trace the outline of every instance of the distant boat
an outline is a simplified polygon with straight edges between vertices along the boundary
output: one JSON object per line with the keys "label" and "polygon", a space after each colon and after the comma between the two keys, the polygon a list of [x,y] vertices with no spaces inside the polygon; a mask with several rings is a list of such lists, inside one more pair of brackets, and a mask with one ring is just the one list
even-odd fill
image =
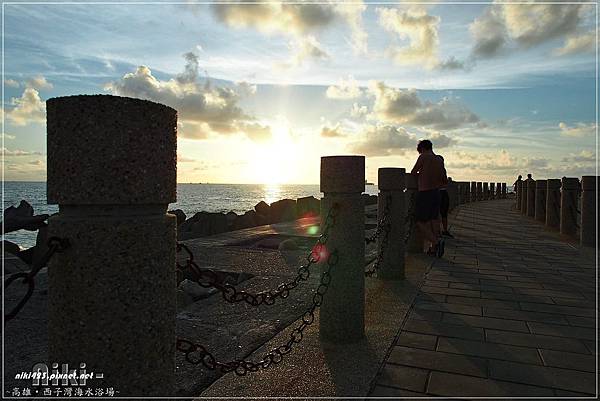
{"label": "distant boat", "polygon": [[366,187],[368,185],[374,185],[374,183],[369,182],[366,180],[365,179],[365,183]]}

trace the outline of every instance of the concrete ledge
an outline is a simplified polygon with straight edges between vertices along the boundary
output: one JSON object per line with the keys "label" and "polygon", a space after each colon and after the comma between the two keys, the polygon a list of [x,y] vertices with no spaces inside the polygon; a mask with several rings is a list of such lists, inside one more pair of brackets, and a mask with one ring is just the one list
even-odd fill
{"label": "concrete ledge", "polygon": [[[301,397],[366,396],[389,349],[393,342],[423,279],[424,274],[432,259],[419,255],[407,255],[407,280],[399,282],[386,282],[373,278],[366,279],[365,330],[365,338],[360,342],[349,345],[339,345],[320,342],[318,330],[318,313],[314,323],[305,330],[302,342],[279,364],[262,371],[239,377],[232,373],[223,376],[202,393],[199,397]],[[269,350],[286,342],[290,333],[301,321],[297,320],[252,354],[247,360],[259,360]]]}

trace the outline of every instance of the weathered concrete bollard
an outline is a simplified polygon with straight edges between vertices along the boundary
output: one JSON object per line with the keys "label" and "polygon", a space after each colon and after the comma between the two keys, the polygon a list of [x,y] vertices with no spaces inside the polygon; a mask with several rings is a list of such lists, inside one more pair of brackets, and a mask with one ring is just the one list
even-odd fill
{"label": "weathered concrete bollard", "polygon": [[489,200],[489,194],[490,196],[489,187],[489,183],[488,182],[484,182],[483,185],[483,200]]}
{"label": "weathered concrete bollard", "polygon": [[495,200],[495,183],[490,183],[489,189],[490,193],[489,198],[493,200],[494,198]]}
{"label": "weathered concrete bollard", "polygon": [[560,226],[560,194],[561,180],[557,179],[547,179],[546,202],[546,218],[545,225],[549,228],[557,230]]}
{"label": "weathered concrete bollard", "polygon": [[470,186],[469,182],[462,182],[460,183],[461,195],[461,204],[468,203],[470,202]]}
{"label": "weathered concrete bollard", "polygon": [[381,236],[378,240],[378,252],[380,252],[382,246],[385,246],[377,275],[382,279],[403,279],[405,276],[405,245],[404,241],[407,227],[405,223],[406,219],[405,184],[405,168],[379,168],[378,173],[378,186],[380,191],[378,199],[378,221],[382,221],[383,214],[387,208],[388,212],[387,221],[390,226],[390,231],[385,242]]}
{"label": "weathered concrete bollard", "polygon": [[544,223],[546,218],[546,198],[547,180],[536,180],[535,199],[535,211],[534,216],[535,220],[539,221]]}
{"label": "weathered concrete bollard", "polygon": [[516,197],[516,210],[521,210],[521,201],[523,189],[523,182],[522,180],[518,180],[516,183],[516,189],[515,187]]}
{"label": "weathered concrete bollard", "polygon": [[476,202],[477,200],[477,187],[476,189],[477,183],[475,182],[471,182],[470,191],[470,201],[472,202]]}
{"label": "weathered concrete bollard", "polygon": [[87,372],[103,373],[104,379],[93,381],[96,387],[112,387],[122,396],[172,396],[174,392],[175,358],[176,276],[176,217],[166,213],[168,204],[176,201],[176,167],[177,111],[163,105],[138,99],[101,95],[88,96],[83,95],[48,99],[47,104],[47,195],[49,204],[58,204],[60,213],[49,218],[49,235],[67,238],[72,246],[67,251],[54,255],[49,264],[49,299],[48,310],[49,360],[76,370],[84,362]]}
{"label": "weathered concrete bollard", "polygon": [[520,210],[522,215],[527,215],[527,205],[528,199],[527,201],[528,191],[528,183],[529,179],[523,181],[521,192],[521,205]]}
{"label": "weathered concrete bollard", "polygon": [[365,224],[364,203],[360,194],[364,191],[365,163],[365,156],[330,156],[321,158],[320,189],[324,195],[321,201],[321,227],[324,229],[327,216],[333,206],[337,205],[335,224],[330,230],[326,247],[329,252],[336,251],[339,257],[337,264],[330,269],[331,281],[320,310],[320,335],[322,340],[339,343],[355,342],[364,337],[364,269],[365,246],[364,231]]}
{"label": "weathered concrete bollard", "polygon": [[483,186],[481,182],[476,182],[475,185],[475,197],[479,203],[480,202],[483,200]]}
{"label": "weathered concrete bollard", "polygon": [[[416,176],[409,174],[405,174],[405,178],[406,190],[405,196],[407,208],[412,208],[412,214],[414,215],[415,204],[416,198],[416,194],[418,190],[418,185]],[[409,238],[406,249],[407,252],[414,253],[419,253],[423,252],[423,243],[422,236],[416,226],[416,221],[413,221],[413,226]]]}
{"label": "weathered concrete bollard", "polygon": [[577,222],[578,218],[577,213],[578,205],[579,180],[576,178],[571,178],[563,177],[561,181],[561,198],[560,221],[560,234],[574,237],[577,233]]}
{"label": "weathered concrete bollard", "polygon": [[501,186],[501,199],[506,199],[507,197],[507,187],[506,183],[502,183]]}
{"label": "weathered concrete bollard", "polygon": [[500,183],[496,183],[496,199],[501,199],[502,197],[502,184]]}
{"label": "weathered concrete bollard", "polygon": [[535,217],[535,201],[536,181],[534,180],[528,180],[527,183],[527,206],[526,215],[529,217]]}
{"label": "weathered concrete bollard", "polygon": [[581,182],[582,186],[581,205],[581,235],[580,242],[582,246],[596,247],[598,243],[597,240],[596,226],[597,222],[597,215],[598,195],[596,186],[597,184],[597,176],[583,176]]}

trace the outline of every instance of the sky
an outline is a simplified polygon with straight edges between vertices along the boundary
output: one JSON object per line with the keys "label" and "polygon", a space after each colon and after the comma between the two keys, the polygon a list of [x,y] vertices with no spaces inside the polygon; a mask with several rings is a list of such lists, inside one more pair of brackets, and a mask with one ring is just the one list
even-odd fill
{"label": "sky", "polygon": [[3,176],[6,181],[44,181],[46,176],[45,102],[48,98],[77,94],[108,94],[148,99],[178,109],[178,182],[318,184],[320,156],[357,154],[366,156],[367,180],[376,182],[379,167],[403,167],[410,171],[415,161],[417,140],[431,138],[435,152],[444,156],[448,175],[459,181],[475,180],[513,182],[517,174],[532,173],[535,179],[596,175],[597,133],[596,97],[597,85],[597,3],[591,2],[453,4],[449,2],[411,4],[330,1],[314,4],[291,2],[204,4],[188,2],[129,4],[35,4],[3,3]]}

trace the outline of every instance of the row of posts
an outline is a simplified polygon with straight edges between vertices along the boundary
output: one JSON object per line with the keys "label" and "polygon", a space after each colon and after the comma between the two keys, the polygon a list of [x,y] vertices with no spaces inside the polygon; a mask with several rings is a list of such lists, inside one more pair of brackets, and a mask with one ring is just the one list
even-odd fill
{"label": "row of posts", "polygon": [[581,246],[596,247],[598,243],[597,228],[597,207],[598,201],[597,182],[597,176],[583,176],[582,179],[564,177],[560,179],[534,180],[529,178],[523,181],[517,181],[515,190],[516,194],[516,209],[524,215],[544,223],[546,227],[552,230],[558,230],[561,234],[571,238],[579,239]]}
{"label": "row of posts", "polygon": [[[103,374],[103,381],[95,384],[113,387],[120,396],[172,396],[175,392],[176,279],[176,218],[166,212],[168,204],[176,201],[177,115],[175,110],[160,104],[132,98],[99,95],[51,98],[47,102],[47,202],[59,205],[59,213],[49,218],[49,235],[69,239],[71,246],[51,259],[48,266],[49,284],[48,326],[49,362],[72,370],[84,366],[87,370]],[[334,156],[321,159],[322,219],[335,204],[337,215],[327,242],[328,250],[337,250],[339,261],[332,270],[330,284],[320,310],[320,335],[323,340],[335,342],[355,342],[364,337],[365,268],[365,214],[361,195],[364,190],[365,160],[363,156]],[[406,249],[404,240],[410,225],[406,223],[407,209],[417,190],[416,179],[401,168],[384,168],[379,170],[379,216],[389,206],[391,229],[377,276],[383,279],[404,279],[404,251],[421,249],[414,229]],[[468,202],[506,197],[506,184],[450,182],[448,189],[451,207]]]}
{"label": "row of posts", "polygon": [[[321,306],[320,319],[320,335],[322,339],[338,343],[359,341],[364,335],[365,278],[364,273],[365,247],[364,234],[365,221],[364,208],[361,194],[364,190],[365,168],[365,160],[363,156],[332,156],[322,158],[320,184],[324,195],[321,204],[322,226],[332,206],[338,205],[338,215],[335,226],[331,229],[327,245],[330,250],[336,249],[340,255],[339,264],[331,273],[331,284]],[[408,214],[410,207],[414,207],[413,200],[418,190],[416,176],[406,173],[405,168],[379,168],[378,173],[378,222],[384,221],[384,213],[388,214],[387,219],[391,224],[386,242],[382,237],[378,238],[378,253],[381,257],[377,274],[381,280],[401,280],[405,278],[405,252],[422,252],[423,244],[418,231],[411,227]],[[450,209],[463,203],[506,198],[506,183],[458,182],[450,180],[447,187]],[[381,249],[385,242],[385,249]]]}

